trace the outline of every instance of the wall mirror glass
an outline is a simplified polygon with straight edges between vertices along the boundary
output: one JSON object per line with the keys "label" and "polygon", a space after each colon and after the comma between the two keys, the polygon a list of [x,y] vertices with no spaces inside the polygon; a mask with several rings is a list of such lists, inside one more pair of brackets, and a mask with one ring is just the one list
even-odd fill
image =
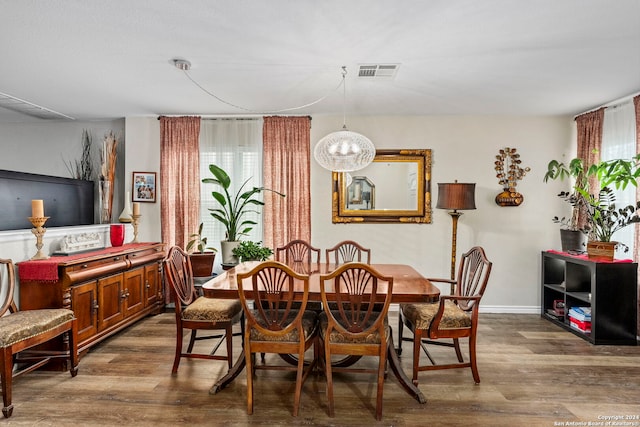
{"label": "wall mirror glass", "polygon": [[349,173],[332,172],[333,182],[333,223],[370,222],[420,223],[431,223],[431,193],[430,189],[431,173],[431,149],[407,150],[377,150],[374,161],[367,167],[358,171]]}

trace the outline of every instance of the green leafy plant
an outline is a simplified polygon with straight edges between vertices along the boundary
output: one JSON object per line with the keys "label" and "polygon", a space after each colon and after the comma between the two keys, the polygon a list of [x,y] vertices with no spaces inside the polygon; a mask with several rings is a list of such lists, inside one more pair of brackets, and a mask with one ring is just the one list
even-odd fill
{"label": "green leafy plant", "polygon": [[203,223],[200,223],[198,229],[196,233],[189,235],[190,239],[186,247],[186,252],[190,253],[194,251],[201,252],[209,251],[213,252],[217,252],[217,249],[213,247],[207,247],[207,237],[202,237],[203,227]]}
{"label": "green leafy plant", "polygon": [[273,255],[273,250],[270,248],[262,246],[262,242],[242,241],[237,247],[233,249],[233,255],[240,259],[242,261],[264,261],[272,255]]}
{"label": "green leafy plant", "polygon": [[243,218],[249,212],[261,213],[257,208],[265,203],[254,196],[264,191],[270,191],[282,197],[286,196],[274,190],[268,189],[264,187],[254,187],[249,190],[245,189],[248,183],[251,178],[247,179],[233,195],[228,191],[231,185],[231,180],[227,173],[221,168],[215,165],[211,164],[208,168],[215,178],[205,178],[201,182],[216,184],[222,188],[222,192],[217,191],[213,191],[212,195],[216,201],[220,204],[220,208],[209,208],[211,215],[225,226],[226,234],[225,239],[229,241],[237,241],[240,236],[245,235],[250,232],[257,223],[252,220]]}
{"label": "green leafy plant", "polygon": [[[628,159],[617,159],[599,162],[585,169],[583,160],[579,158],[573,158],[567,165],[556,160],[549,162],[547,171],[544,177],[545,183],[550,179],[574,179],[572,192],[562,192],[557,195],[570,204],[573,208],[572,219],[554,217],[553,221],[574,230],[580,230],[589,234],[590,239],[595,241],[610,242],[612,237],[615,232],[631,224],[640,222],[637,211],[640,207],[640,202],[620,208],[615,205],[615,196],[611,187],[618,189],[624,189],[629,185],[637,186],[637,180],[640,176],[640,154]],[[592,192],[589,185],[589,177],[596,177],[600,189],[597,195]],[[587,225],[581,230],[578,226],[578,213],[583,211],[587,219]]]}

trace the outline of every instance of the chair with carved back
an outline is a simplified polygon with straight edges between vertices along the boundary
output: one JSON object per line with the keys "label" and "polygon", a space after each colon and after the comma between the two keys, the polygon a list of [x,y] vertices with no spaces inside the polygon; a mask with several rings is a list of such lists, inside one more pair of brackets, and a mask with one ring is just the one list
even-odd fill
{"label": "chair with carved back", "polygon": [[328,264],[332,262],[337,265],[349,262],[363,262],[367,264],[371,264],[371,250],[363,247],[357,242],[350,240],[347,240],[340,242],[333,247],[325,250],[325,259]]}
{"label": "chair with carved back", "polygon": [[[382,275],[369,265],[362,263],[348,263],[342,265],[329,274],[321,276],[321,294],[324,310],[320,317],[320,342],[327,383],[328,415],[334,417],[333,372],[376,373],[377,377],[376,408],[375,416],[378,421],[382,419],[383,390],[390,332],[387,316],[393,290],[393,278]],[[378,366],[374,369],[355,366],[341,367],[331,365],[332,355],[378,356]],[[377,303],[382,303],[382,309],[376,309]]]}
{"label": "chair with carved back", "polygon": [[[172,373],[177,373],[181,358],[220,360],[226,361],[230,369],[233,363],[232,350],[233,325],[242,319],[242,307],[238,299],[216,299],[199,296],[195,286],[190,260],[188,254],[178,246],[172,246],[163,262],[165,274],[175,306],[175,314],[177,331],[176,338],[176,347]],[[193,353],[195,341],[215,339],[216,341],[211,353]],[[183,351],[184,328],[190,330],[190,339],[186,351]],[[220,334],[197,336],[199,330],[221,331]],[[226,342],[226,355],[216,354],[223,342]]]}
{"label": "chair with carved back", "polygon": [[[261,263],[246,273],[238,273],[236,278],[241,302],[245,311],[246,321],[244,340],[244,348],[247,371],[247,414],[253,414],[254,392],[253,382],[257,370],[271,369],[276,370],[292,370],[296,372],[296,383],[293,410],[293,417],[298,415],[303,385],[309,374],[314,370],[317,363],[317,348],[314,344],[317,340],[317,313],[306,309],[309,291],[309,276],[298,274],[287,266],[277,261],[267,261]],[[293,354],[296,361],[295,365],[270,363],[255,364],[255,353]],[[305,352],[313,346],[313,360],[307,364],[304,359]],[[299,308],[294,307],[294,295],[297,292],[302,294]],[[255,305],[250,305],[249,301],[256,301]]]}
{"label": "chair with carved back", "polygon": [[[12,398],[12,384],[14,378],[43,366],[53,358],[61,358],[68,359],[69,370],[72,377],[76,377],[78,370],[77,331],[77,321],[72,310],[64,308],[43,309],[19,311],[13,299],[15,283],[15,273],[13,261],[6,259],[0,259],[0,295],[4,296],[0,311],[0,363],[2,368],[1,377],[3,404],[2,412],[6,418],[10,417],[13,411]],[[47,343],[59,336],[63,337],[63,345],[68,349],[60,351],[41,349],[33,349],[33,347]]]}
{"label": "chair with carved back", "polygon": [[309,243],[303,240],[296,239],[289,242],[284,246],[276,248],[276,261],[279,261],[288,265],[293,265],[297,263],[306,264],[319,264],[320,260],[320,249],[314,247]]}
{"label": "chair with carved back", "polygon": [[[418,373],[422,371],[470,367],[475,383],[479,383],[480,379],[478,371],[476,353],[477,331],[479,316],[479,305],[487,284],[492,266],[481,247],[475,246],[464,254],[461,259],[456,280],[433,278],[428,279],[433,282],[449,283],[451,287],[451,295],[441,295],[438,303],[401,304],[399,316],[399,352],[402,352],[402,341],[413,341],[413,370],[412,380],[414,384],[418,385]],[[454,347],[458,363],[437,364],[427,348],[427,344]],[[459,339],[468,337],[469,351],[469,360],[465,362],[460,348]],[[421,348],[431,364],[420,365]],[[403,338],[403,326],[407,326],[413,333],[412,337]],[[438,341],[442,339],[452,339],[452,341]]]}

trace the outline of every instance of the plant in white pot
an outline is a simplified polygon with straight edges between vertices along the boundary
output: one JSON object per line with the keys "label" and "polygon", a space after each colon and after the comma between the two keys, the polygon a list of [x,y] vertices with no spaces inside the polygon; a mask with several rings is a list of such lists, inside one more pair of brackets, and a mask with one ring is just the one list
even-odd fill
{"label": "plant in white pot", "polygon": [[222,264],[237,264],[238,260],[233,254],[233,249],[240,244],[239,239],[242,235],[249,233],[257,223],[253,220],[245,218],[246,214],[251,212],[260,213],[258,207],[263,206],[264,202],[255,196],[264,191],[270,191],[282,197],[286,195],[274,190],[263,187],[254,187],[246,190],[250,177],[241,185],[234,194],[230,194],[231,179],[224,170],[216,165],[212,164],[208,167],[214,178],[204,178],[201,182],[215,184],[221,187],[222,191],[215,191],[211,193],[215,200],[219,203],[220,207],[209,209],[211,215],[225,226],[225,240],[221,241]]}
{"label": "plant in white pot", "polygon": [[203,237],[203,223],[200,223],[197,232],[191,235],[186,247],[186,252],[188,252],[192,268],[192,272],[195,277],[211,277],[217,249],[212,247],[207,246],[207,237]]}
{"label": "plant in white pot", "polygon": [[[612,259],[616,246],[628,251],[626,245],[611,240],[615,232],[632,224],[640,222],[640,218],[637,211],[640,207],[640,201],[621,208],[617,208],[615,196],[611,187],[618,189],[624,189],[630,184],[637,187],[637,180],[640,176],[640,154],[628,159],[617,159],[598,162],[585,170],[583,160],[578,158],[570,160],[569,166],[555,160],[550,162],[544,178],[545,182],[549,179],[561,179],[572,177],[576,179],[572,193],[562,192],[557,195],[572,205],[573,209],[572,224],[577,224],[577,216],[580,211],[584,212],[586,223],[584,230],[589,233],[588,253],[592,250],[594,255]],[[591,176],[596,177],[600,189],[597,195],[592,192],[589,186],[588,180]],[[566,218],[554,217],[554,221],[563,224]],[[608,247],[607,253],[603,254],[603,247]]]}

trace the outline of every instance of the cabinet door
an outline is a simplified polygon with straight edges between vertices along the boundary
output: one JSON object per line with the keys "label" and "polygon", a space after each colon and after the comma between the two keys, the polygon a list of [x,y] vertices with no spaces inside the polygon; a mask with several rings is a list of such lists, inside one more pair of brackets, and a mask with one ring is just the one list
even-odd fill
{"label": "cabinet door", "polygon": [[109,276],[98,280],[98,327],[100,331],[115,325],[124,318],[123,303],[124,293],[123,278],[123,274],[116,274],[118,275]]}
{"label": "cabinet door", "polygon": [[159,272],[159,268],[160,268],[158,263],[155,263],[145,266],[145,306],[148,307],[153,305],[162,300],[162,291],[160,287]]}
{"label": "cabinet door", "polygon": [[127,317],[132,315],[140,311],[144,308],[145,296],[144,280],[145,276],[145,272],[143,266],[129,271],[124,272],[124,292],[125,296],[124,301],[124,316]]}
{"label": "cabinet door", "polygon": [[97,281],[93,281],[71,287],[71,306],[77,320],[78,328],[78,335],[77,340],[80,343],[90,338],[97,333],[98,327],[97,312],[98,308]]}

